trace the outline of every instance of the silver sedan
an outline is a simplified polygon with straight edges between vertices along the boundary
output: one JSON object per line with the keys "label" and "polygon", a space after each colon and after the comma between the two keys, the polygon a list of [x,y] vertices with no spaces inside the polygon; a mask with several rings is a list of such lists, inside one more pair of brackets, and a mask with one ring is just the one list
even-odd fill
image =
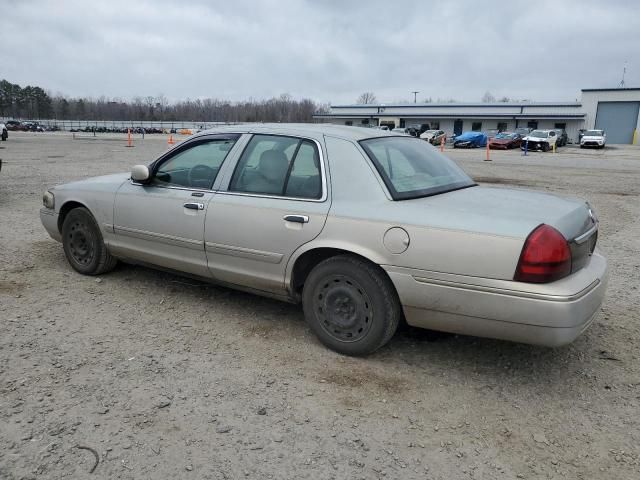
{"label": "silver sedan", "polygon": [[347,355],[366,355],[388,343],[402,318],[417,327],[555,347],[572,341],[591,324],[603,301],[607,280],[607,262],[595,247],[599,222],[588,203],[537,192],[479,187],[461,169],[425,141],[380,130],[328,125],[264,125],[228,127],[202,132],[175,146],[149,165],[135,165],[131,172],[88,179],[51,188],[44,193],[41,221],[51,237],[61,242],[70,265],[81,274],[98,275],[113,269],[118,260],[162,268],[302,305],[306,321],[325,345]]}

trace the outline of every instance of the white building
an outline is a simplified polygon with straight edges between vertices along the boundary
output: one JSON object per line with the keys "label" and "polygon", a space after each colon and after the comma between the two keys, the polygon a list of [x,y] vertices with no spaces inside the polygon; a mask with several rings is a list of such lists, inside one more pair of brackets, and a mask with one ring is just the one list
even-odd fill
{"label": "white building", "polygon": [[628,88],[624,89],[582,89],[582,102],[555,102],[479,103],[413,104],[341,105],[331,106],[331,113],[314,115],[316,119],[334,123],[358,126],[386,125],[392,128],[399,127],[414,127],[419,128],[424,125],[431,128],[444,130],[448,135],[459,134],[465,131],[486,131],[494,129],[510,132],[519,127],[526,127],[542,129],[565,128],[570,140],[577,141],[579,129],[601,128],[607,132],[608,143],[632,143],[634,139],[638,142],[640,98],[640,88]]}

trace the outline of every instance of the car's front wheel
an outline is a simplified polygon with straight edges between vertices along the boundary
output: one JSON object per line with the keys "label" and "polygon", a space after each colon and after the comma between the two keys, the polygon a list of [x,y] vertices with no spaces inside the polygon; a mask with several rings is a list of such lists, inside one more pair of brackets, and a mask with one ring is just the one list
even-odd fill
{"label": "car's front wheel", "polygon": [[372,353],[387,343],[395,333],[401,317],[401,308],[397,294],[390,280],[379,267],[357,257],[348,255],[340,255],[324,260],[313,269],[306,280],[303,291],[303,307],[306,321],[323,344],[336,351],[345,355],[360,356]]}
{"label": "car's front wheel", "polygon": [[98,275],[113,270],[118,260],[110,254],[105,245],[97,223],[87,208],[79,207],[70,211],[65,217],[62,228],[63,246],[66,258],[72,267],[80,273],[87,275]]}

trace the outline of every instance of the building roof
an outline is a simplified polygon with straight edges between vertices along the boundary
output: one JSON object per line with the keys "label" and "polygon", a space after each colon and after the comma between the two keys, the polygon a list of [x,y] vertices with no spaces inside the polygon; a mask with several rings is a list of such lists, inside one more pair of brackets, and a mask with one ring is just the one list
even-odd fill
{"label": "building roof", "polygon": [[491,103],[475,102],[466,102],[464,103],[410,103],[388,104],[355,104],[331,105],[330,108],[405,108],[467,108],[471,107],[478,108],[502,108],[525,107],[571,107],[576,108],[581,107],[581,102],[497,102]]}
{"label": "building roof", "polygon": [[330,107],[330,113],[318,113],[313,116],[317,118],[379,118],[386,117],[419,118],[497,118],[507,119],[528,118],[582,119],[585,115],[580,102],[501,102],[497,103],[429,103],[401,104],[337,105]]}
{"label": "building roof", "polygon": [[603,88],[583,89],[580,91],[584,92],[599,92],[620,91],[640,91],[640,87],[625,87],[623,88]]}

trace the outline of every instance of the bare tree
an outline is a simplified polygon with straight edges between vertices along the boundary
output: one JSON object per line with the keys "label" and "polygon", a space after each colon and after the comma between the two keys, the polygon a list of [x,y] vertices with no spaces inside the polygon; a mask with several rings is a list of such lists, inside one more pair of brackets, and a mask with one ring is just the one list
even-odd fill
{"label": "bare tree", "polygon": [[488,91],[486,91],[482,98],[482,102],[485,103],[492,103],[496,101],[496,98]]}
{"label": "bare tree", "polygon": [[498,101],[502,103],[507,103],[511,101],[508,96],[504,96]]}
{"label": "bare tree", "polygon": [[373,104],[377,102],[377,98],[373,92],[364,92],[358,97],[356,102],[359,104]]}

